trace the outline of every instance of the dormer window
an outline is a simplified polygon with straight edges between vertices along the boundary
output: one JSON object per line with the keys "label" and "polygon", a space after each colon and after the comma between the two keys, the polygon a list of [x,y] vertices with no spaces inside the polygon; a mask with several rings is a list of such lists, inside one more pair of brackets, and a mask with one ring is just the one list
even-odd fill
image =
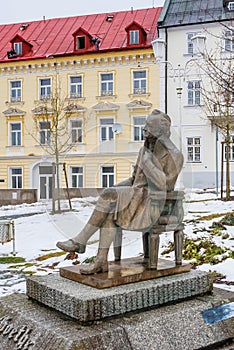
{"label": "dormer window", "polygon": [[10,51],[7,52],[8,58],[16,58],[20,56],[28,56],[32,54],[32,48],[33,46],[19,35],[17,34],[10,42],[12,46]]}
{"label": "dormer window", "polygon": [[145,45],[146,43],[147,34],[143,27],[139,24],[137,22],[133,21],[130,25],[128,25],[125,29],[127,33],[127,45]]}
{"label": "dormer window", "polygon": [[129,32],[130,38],[130,42],[131,46],[133,44],[139,44],[139,30],[132,30]]}
{"label": "dormer window", "polygon": [[84,29],[80,27],[80,28],[73,33],[74,41],[74,51],[88,50],[94,47],[94,45],[92,41],[92,35],[91,35]]}
{"label": "dormer window", "polygon": [[14,50],[17,56],[21,56],[22,54],[22,42],[16,42],[18,43],[14,43]]}
{"label": "dormer window", "polygon": [[85,36],[77,36],[76,39],[76,48],[77,50],[84,49],[85,47]]}

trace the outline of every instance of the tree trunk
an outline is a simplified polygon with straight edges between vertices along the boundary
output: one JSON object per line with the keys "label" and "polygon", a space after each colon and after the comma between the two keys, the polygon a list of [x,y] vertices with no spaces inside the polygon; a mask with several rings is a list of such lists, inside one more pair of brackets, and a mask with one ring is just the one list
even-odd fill
{"label": "tree trunk", "polygon": [[226,144],[227,150],[226,168],[226,200],[229,200],[230,198],[230,141],[228,140]]}

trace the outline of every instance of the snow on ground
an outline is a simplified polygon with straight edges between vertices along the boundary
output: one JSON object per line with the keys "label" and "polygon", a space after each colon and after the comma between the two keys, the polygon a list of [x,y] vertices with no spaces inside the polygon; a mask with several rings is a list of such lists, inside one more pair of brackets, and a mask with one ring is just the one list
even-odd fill
{"label": "snow on ground", "polygon": [[[4,206],[0,207],[0,219],[14,219],[16,234],[16,256],[25,258],[26,262],[17,264],[0,264],[0,296],[16,292],[20,292],[25,293],[25,275],[34,273],[39,275],[57,272],[60,266],[75,264],[78,260],[81,264],[85,259],[96,255],[97,250],[99,233],[97,232],[90,240],[85,253],[80,255],[74,260],[65,260],[66,254],[55,257],[56,253],[62,253],[56,246],[56,242],[60,240],[65,240],[73,236],[80,231],[87,221],[92,212],[97,198],[87,197],[88,198],[72,199],[72,205],[73,211],[68,211],[68,204],[65,200],[62,204],[64,211],[60,214],[51,215],[51,203],[41,203],[25,204],[13,206]],[[225,214],[234,210],[234,201],[227,202],[219,200],[214,192],[210,191],[194,191],[186,194],[186,200],[184,205],[185,211],[185,234],[189,237],[195,239],[199,237],[205,238],[210,235],[209,228],[213,222],[220,220],[220,218],[216,218],[207,220],[195,221],[200,217],[204,217],[213,214]],[[209,271],[215,271],[225,276],[221,284],[214,285],[218,287],[234,291],[234,259],[229,258],[215,265],[205,264],[198,266],[198,269]],[[141,233],[135,232],[125,231],[123,237],[122,258],[136,256],[142,253],[142,244]],[[221,236],[211,236],[217,245],[228,248],[230,252],[234,250],[234,226],[226,226],[227,230],[225,232],[229,237],[225,239]],[[0,245],[0,257],[12,256],[12,242]],[[168,246],[168,242],[173,240],[171,233],[161,234],[161,242],[160,253]],[[113,259],[113,250],[110,248],[109,260]],[[173,253],[170,253],[167,257],[173,258]]]}

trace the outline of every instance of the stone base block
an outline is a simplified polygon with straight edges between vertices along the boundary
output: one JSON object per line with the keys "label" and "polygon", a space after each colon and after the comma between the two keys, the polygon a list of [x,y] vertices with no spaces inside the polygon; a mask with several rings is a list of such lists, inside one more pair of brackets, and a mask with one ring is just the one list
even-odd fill
{"label": "stone base block", "polygon": [[32,276],[27,279],[27,293],[28,297],[32,298],[75,319],[82,323],[99,320],[115,316],[121,316],[127,313],[132,312],[145,310],[149,308],[159,306],[171,302],[177,302],[188,298],[206,293],[211,291],[213,285],[211,275],[205,272],[196,270],[191,270],[190,272],[129,284],[100,290],[86,285],[63,278],[57,274],[42,276]]}
{"label": "stone base block", "polygon": [[176,266],[174,261],[163,259],[158,259],[158,265],[157,269],[148,269],[148,259],[144,259],[143,257],[137,257],[133,258],[122,259],[119,261],[109,261],[109,270],[108,272],[89,275],[82,275],[80,272],[80,268],[84,266],[82,265],[71,266],[60,268],[60,275],[71,280],[85,284],[89,286],[101,289],[108,288],[125,284],[142,281],[148,280],[171,275],[178,274],[190,271],[191,265],[187,263],[184,263],[181,265]]}
{"label": "stone base block", "polygon": [[[234,342],[230,339],[234,338],[234,319],[230,318],[224,321],[218,322],[208,326],[202,316],[202,312],[220,304],[229,302],[228,295],[221,295],[215,290],[211,295],[199,296],[189,300],[138,313],[115,319],[109,319],[86,325],[82,325],[61,313],[34,302],[22,294],[15,294],[0,298],[0,350],[14,350],[18,349],[29,350],[72,350],[76,349],[89,350],[174,350],[187,350],[216,349],[229,350],[234,348]],[[223,347],[226,343],[230,344]]]}

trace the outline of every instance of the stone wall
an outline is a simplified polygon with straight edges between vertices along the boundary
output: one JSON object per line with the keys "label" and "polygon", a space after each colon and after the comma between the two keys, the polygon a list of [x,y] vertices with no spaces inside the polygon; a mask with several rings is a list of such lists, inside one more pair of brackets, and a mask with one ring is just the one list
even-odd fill
{"label": "stone wall", "polygon": [[0,205],[13,205],[25,203],[33,203],[37,201],[37,189],[0,189]]}

